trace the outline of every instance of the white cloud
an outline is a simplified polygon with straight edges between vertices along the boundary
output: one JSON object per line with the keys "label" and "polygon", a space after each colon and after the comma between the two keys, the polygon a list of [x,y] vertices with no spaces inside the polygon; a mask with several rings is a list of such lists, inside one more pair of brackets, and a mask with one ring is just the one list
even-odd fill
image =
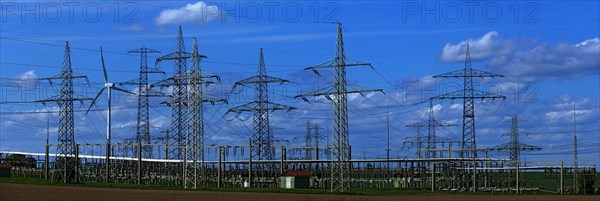
{"label": "white cloud", "polygon": [[500,37],[499,33],[495,31],[490,31],[479,38],[463,40],[457,44],[447,43],[443,48],[439,59],[444,62],[459,62],[465,60],[466,45],[469,44],[471,48],[471,60],[487,60],[486,68],[490,71],[505,75],[509,79],[517,79],[530,81],[534,81],[544,79],[558,79],[569,78],[600,74],[600,60],[597,59],[600,54],[600,39],[597,37],[590,39],[584,40],[578,43],[571,43],[563,42],[552,45],[543,44],[539,46],[529,42],[533,40],[524,40],[520,41],[513,39]]}
{"label": "white cloud", "polygon": [[467,45],[471,46],[470,47],[471,53],[471,59],[476,60],[487,59],[504,55],[508,54],[514,51],[517,47],[517,42],[511,39],[501,39],[498,32],[495,31],[491,31],[476,39],[469,39],[456,44],[447,43],[444,47],[440,56],[440,60],[444,62],[459,62],[465,60],[465,54]]}
{"label": "white cloud", "polygon": [[578,77],[592,75],[598,75],[600,72],[600,60],[597,59],[600,54],[600,40],[593,38],[577,44],[560,43],[555,45],[546,45],[538,46],[528,50],[516,53],[506,62],[492,63],[489,68],[499,68],[510,76],[524,78],[529,80],[548,79],[554,79]]}
{"label": "white cloud", "polygon": [[571,111],[567,110],[565,111],[559,111],[547,112],[545,115],[545,116],[549,121],[554,122],[561,120],[564,121],[568,120],[572,120],[573,117],[575,112],[575,115],[581,117],[589,114],[593,111],[589,110],[579,110]]}
{"label": "white cloud", "polygon": [[191,4],[191,3],[179,8],[172,9],[168,9],[161,11],[160,15],[155,19],[155,24],[160,25],[177,24],[186,23],[203,24],[218,17],[219,12],[220,12],[218,7],[214,5],[208,5],[202,1],[201,1]]}
{"label": "white cloud", "polygon": [[24,89],[35,89],[36,81],[37,83],[38,76],[35,72],[35,71],[32,70],[15,76],[15,83],[20,87]]}

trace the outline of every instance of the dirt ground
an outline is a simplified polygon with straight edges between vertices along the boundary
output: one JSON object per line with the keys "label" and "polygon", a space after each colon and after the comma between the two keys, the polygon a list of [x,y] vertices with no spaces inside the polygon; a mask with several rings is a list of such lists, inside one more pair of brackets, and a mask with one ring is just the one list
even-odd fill
{"label": "dirt ground", "polygon": [[166,201],[185,200],[275,200],[296,201],[339,200],[381,200],[442,201],[478,201],[482,200],[491,201],[515,201],[519,200],[534,201],[545,201],[582,200],[600,200],[598,196],[564,196],[542,195],[527,195],[523,196],[511,195],[420,195],[398,196],[364,196],[342,195],[332,195],[288,194],[264,193],[234,192],[215,192],[193,191],[161,190],[116,189],[110,188],[77,187],[63,186],[56,186],[34,185],[0,183],[0,200],[5,201],[31,201],[54,200],[66,201],[105,200],[115,201],[120,200]]}

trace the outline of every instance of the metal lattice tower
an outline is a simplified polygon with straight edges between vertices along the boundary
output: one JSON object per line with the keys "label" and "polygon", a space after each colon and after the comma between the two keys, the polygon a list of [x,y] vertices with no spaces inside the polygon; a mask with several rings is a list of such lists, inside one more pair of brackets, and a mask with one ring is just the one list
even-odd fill
{"label": "metal lattice tower", "polygon": [[58,171],[59,177],[64,183],[71,182],[76,176],[75,168],[78,164],[74,157],[75,155],[74,119],[73,101],[80,101],[83,105],[83,101],[93,99],[74,94],[73,83],[73,79],[84,78],[87,80],[87,77],[82,75],[75,75],[72,69],[70,54],[70,49],[68,40],[65,45],[63,64],[62,70],[60,74],[46,79],[52,83],[52,80],[60,80],[60,93],[48,99],[37,101],[44,104],[47,102],[56,102],[59,107],[58,134],[58,145],[57,150],[58,156],[55,162],[55,167]]}
{"label": "metal lattice tower", "polygon": [[187,59],[192,58],[192,54],[185,52],[185,49],[181,26],[179,26],[176,50],[173,52],[156,59],[157,66],[160,62],[167,60],[174,60],[174,76],[154,84],[150,87],[158,86],[165,87],[169,86],[172,87],[172,91],[171,100],[165,103],[171,107],[171,135],[174,140],[170,140],[169,159],[184,159],[183,147],[185,143],[185,134],[187,126],[186,125],[188,121],[185,109],[186,109],[185,103],[187,98],[187,82],[185,74],[187,67]]}
{"label": "metal lattice tower", "polygon": [[521,143],[519,135],[527,134],[524,132],[519,131],[518,123],[519,119],[515,116],[511,118],[511,131],[508,133],[502,135],[510,137],[510,142],[506,144],[501,145],[493,149],[496,150],[508,150],[511,162],[511,167],[517,167],[520,160],[521,151],[529,151],[542,150],[539,147]]}
{"label": "metal lattice tower", "polygon": [[350,155],[350,150],[348,126],[347,94],[356,93],[373,92],[378,91],[382,92],[382,90],[358,89],[348,89],[356,87],[346,83],[346,67],[353,66],[370,66],[370,63],[364,63],[351,59],[345,57],[344,50],[342,32],[342,25],[338,22],[336,50],[334,59],[316,66],[305,68],[305,70],[312,70],[315,74],[320,75],[317,70],[320,68],[334,68],[335,81],[332,86],[327,86],[310,93],[296,96],[308,102],[307,96],[323,96],[333,102],[333,142],[332,165],[331,192],[344,192],[350,189],[350,169],[349,165]]}
{"label": "metal lattice tower", "polygon": [[463,118],[462,137],[460,155],[461,158],[477,158],[475,123],[475,110],[474,103],[475,99],[481,100],[490,99],[505,99],[505,96],[490,93],[474,89],[473,84],[473,78],[483,78],[488,77],[492,78],[497,77],[504,77],[503,75],[472,69],[469,44],[466,48],[466,56],[464,69],[433,76],[433,78],[463,78],[463,89],[433,97],[430,99],[463,99]]}
{"label": "metal lattice tower", "polygon": [[188,120],[185,139],[184,178],[184,187],[187,189],[196,189],[199,184],[203,186],[208,181],[205,174],[204,151],[204,127],[203,104],[205,102],[209,102],[213,104],[216,102],[227,102],[227,100],[211,98],[203,92],[203,87],[214,82],[207,80],[213,78],[220,80],[219,76],[211,75],[204,75],[201,68],[201,60],[207,57],[199,54],[196,38],[194,40],[192,55],[192,68],[186,73],[188,84],[188,96],[185,103],[187,107],[187,112]]}
{"label": "metal lattice tower", "polygon": [[[312,150],[314,149],[318,149],[319,144],[319,140],[323,139],[323,136],[319,134],[319,129],[323,129],[320,127],[318,123],[311,124],[309,119],[307,120],[306,124],[299,126],[302,126],[306,128],[306,132],[304,136],[294,138],[294,140],[304,140],[305,148],[304,147],[305,152],[304,157],[305,160],[312,160],[313,158],[313,154]],[[318,152],[316,150],[315,157],[317,157]],[[313,146],[315,147],[310,147]]]}
{"label": "metal lattice tower", "polygon": [[312,156],[312,150],[310,147],[312,144],[313,135],[312,132],[312,126],[310,122],[310,121],[307,120],[306,126],[305,145],[306,149],[305,152],[305,160],[311,160]]}
{"label": "metal lattice tower", "polygon": [[243,112],[253,112],[253,131],[251,139],[252,149],[252,160],[273,160],[272,141],[270,132],[269,115],[270,111],[285,110],[289,111],[295,109],[294,107],[271,102],[269,101],[268,92],[268,83],[278,82],[282,84],[289,81],[283,79],[267,76],[266,69],[264,61],[262,47],[259,54],[259,60],[257,68],[257,75],[239,81],[234,84],[233,89],[238,85],[254,84],[254,89],[255,101],[229,109],[227,113],[231,112],[239,114]]}
{"label": "metal lattice tower", "polygon": [[[148,98],[151,96],[157,96],[157,93],[149,90],[148,79],[148,73],[165,73],[155,68],[148,68],[147,61],[147,53],[161,53],[159,51],[144,47],[128,51],[128,53],[138,53],[141,55],[140,64],[140,72],[139,79],[126,82],[120,83],[120,85],[134,85],[138,87],[138,93],[137,91],[138,101],[138,106],[137,127],[136,138],[135,142],[139,144],[150,144],[150,132],[149,111],[149,107]],[[145,158],[152,158],[152,146],[143,146],[142,151],[142,156]]]}
{"label": "metal lattice tower", "polygon": [[[456,125],[443,122],[439,122],[434,119],[432,115],[434,110],[430,109],[429,119],[425,121],[409,124],[405,127],[413,128],[417,128],[417,135],[414,139],[406,140],[406,142],[415,145],[416,143],[416,148],[417,152],[416,154],[417,158],[423,158],[423,143],[425,143],[425,151],[424,158],[436,158],[437,156],[435,149],[438,142],[446,141],[447,139],[437,137],[435,131],[435,127],[441,127],[458,126]],[[424,138],[421,134],[421,128],[427,128],[429,133]]]}

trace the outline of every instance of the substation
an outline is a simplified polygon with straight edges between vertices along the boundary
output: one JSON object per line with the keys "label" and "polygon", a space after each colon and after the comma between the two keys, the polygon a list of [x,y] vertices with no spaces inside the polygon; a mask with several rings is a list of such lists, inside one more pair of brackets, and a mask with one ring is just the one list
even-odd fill
{"label": "substation", "polygon": [[[518,117],[513,117],[509,143],[495,147],[481,148],[476,145],[475,104],[484,104],[487,99],[501,100],[507,97],[478,90],[473,87],[473,79],[504,77],[498,74],[472,69],[469,46],[465,55],[465,68],[433,77],[443,79],[458,79],[464,84],[462,89],[429,98],[429,119],[405,126],[420,130],[417,137],[406,140],[405,144],[416,148],[415,158],[391,158],[389,145],[385,149],[388,156],[376,158],[363,158],[352,156],[352,146],[349,132],[347,98],[350,93],[383,93],[383,90],[352,87],[346,80],[346,67],[363,66],[368,68],[370,64],[347,58],[344,53],[343,26],[338,24],[336,49],[332,60],[306,69],[320,76],[319,69],[333,69],[334,82],[328,86],[294,97],[309,102],[309,97],[324,97],[332,103],[331,133],[320,133],[320,127],[317,123],[306,122],[305,146],[286,146],[274,137],[269,119],[270,113],[291,111],[297,108],[269,101],[268,85],[289,82],[284,79],[268,76],[261,48],[255,76],[237,81],[234,86],[253,86],[254,100],[245,104],[228,106],[230,115],[250,114],[253,119],[252,133],[246,143],[234,146],[206,145],[203,108],[219,104],[227,104],[227,100],[204,92],[204,86],[220,82],[219,76],[203,73],[200,63],[205,56],[199,54],[197,42],[194,38],[192,52],[186,52],[181,27],[179,27],[176,50],[158,58],[153,63],[173,63],[174,74],[159,82],[148,83],[148,74],[161,72],[158,68],[148,67],[148,54],[161,52],[144,47],[128,52],[140,54],[140,77],[124,83],[111,83],[104,68],[105,85],[95,98],[83,97],[74,93],[73,79],[86,78],[72,71],[69,42],[65,46],[63,67],[60,75],[46,79],[61,86],[56,96],[34,102],[46,104],[55,104],[60,108],[57,144],[47,142],[44,153],[33,153],[0,151],[0,161],[12,163],[11,176],[34,176],[61,183],[97,182],[122,183],[151,186],[171,186],[186,189],[221,188],[270,188],[329,189],[333,192],[345,192],[363,188],[382,189],[420,189],[439,191],[523,193],[524,191],[563,194],[598,194],[600,183],[595,165],[600,159],[577,159],[576,133],[574,137],[574,160],[521,160],[520,153],[524,151],[538,151],[540,147],[519,143]],[[107,125],[107,143],[95,144],[83,144],[75,142],[74,113],[74,102],[91,102],[90,109],[104,92],[108,94]],[[136,137],[120,142],[111,143],[110,97],[112,92],[136,94],[138,101]],[[167,104],[171,111],[171,126],[161,137],[150,137],[149,99],[156,96],[169,97]],[[463,100],[462,125],[457,125],[436,121],[432,101]],[[436,127],[462,126],[462,140],[453,141],[436,136]],[[489,158],[488,152],[505,151],[509,158]],[[120,88],[127,85],[136,87],[138,91],[130,91]],[[322,145],[318,142],[326,136],[330,143]],[[172,88],[171,95],[156,89]],[[20,160],[10,155],[25,155]]]}

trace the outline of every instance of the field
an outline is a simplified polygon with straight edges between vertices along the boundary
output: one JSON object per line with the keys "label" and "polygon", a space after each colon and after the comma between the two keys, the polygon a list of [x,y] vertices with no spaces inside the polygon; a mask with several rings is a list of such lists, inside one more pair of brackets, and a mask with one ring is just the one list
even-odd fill
{"label": "field", "polygon": [[13,178],[0,178],[0,200],[21,200],[25,201],[42,200],[80,201],[85,200],[143,200],[147,201],[160,200],[284,200],[288,201],[305,200],[412,200],[445,201],[458,200],[462,201],[479,200],[509,200],[513,201],[522,200],[530,201],[589,200],[598,200],[600,196],[543,195],[517,195],[484,193],[470,194],[439,192],[432,193],[425,190],[361,190],[343,194],[331,194],[323,189],[313,189],[309,190],[293,189],[217,189],[189,190],[179,190],[179,187],[169,186],[142,186],[122,184],[88,182],[84,184],[68,184],[52,183],[39,178],[11,177]]}
{"label": "field", "polygon": [[509,200],[513,201],[522,200],[532,201],[587,200],[598,200],[598,196],[568,196],[546,195],[468,195],[460,194],[444,195],[440,194],[430,195],[406,195],[384,196],[344,195],[318,194],[265,193],[247,192],[226,192],[204,191],[164,190],[132,189],[101,188],[95,187],[58,186],[4,183],[0,183],[0,198],[3,200],[21,200],[26,201],[49,200],[75,201],[94,200],[143,200],[147,201],[160,200],[284,200],[289,201],[312,200],[410,200],[418,201],[423,200],[433,201],[438,200],[448,201],[455,200],[467,201],[474,200]]}

